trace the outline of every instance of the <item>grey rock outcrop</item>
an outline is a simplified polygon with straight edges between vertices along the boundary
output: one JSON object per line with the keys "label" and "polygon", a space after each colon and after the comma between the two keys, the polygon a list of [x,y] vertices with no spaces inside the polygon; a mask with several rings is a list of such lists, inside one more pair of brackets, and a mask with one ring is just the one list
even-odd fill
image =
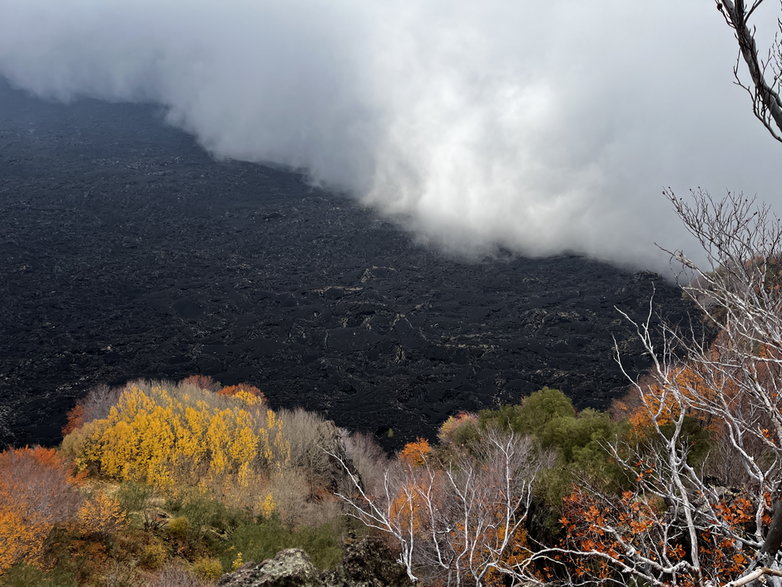
{"label": "grey rock outcrop", "polygon": [[402,567],[394,561],[393,555],[385,545],[377,539],[365,538],[346,545],[345,556],[341,566],[332,571],[319,571],[303,550],[294,548],[281,551],[274,558],[258,563],[248,563],[231,573],[224,575],[216,584],[221,587],[412,587]]}
{"label": "grey rock outcrop", "polygon": [[325,587],[319,572],[303,550],[294,548],[281,551],[274,558],[265,560],[261,563],[247,563],[235,571],[223,576],[216,585],[224,587],[248,587],[263,586],[286,587]]}
{"label": "grey rock outcrop", "polygon": [[412,587],[413,583],[409,580],[403,567],[397,563],[393,554],[382,540],[374,538],[365,538],[348,543],[345,548],[345,553],[342,564],[333,574],[328,587]]}

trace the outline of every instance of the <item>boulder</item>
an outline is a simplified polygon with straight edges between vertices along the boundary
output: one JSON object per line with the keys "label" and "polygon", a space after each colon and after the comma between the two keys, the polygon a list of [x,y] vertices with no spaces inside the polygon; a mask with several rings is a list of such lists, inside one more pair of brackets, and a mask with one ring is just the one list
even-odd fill
{"label": "boulder", "polygon": [[291,548],[279,552],[274,558],[266,560],[260,563],[247,563],[235,571],[225,575],[218,581],[217,585],[225,587],[254,587],[258,586],[291,587],[325,587],[320,578],[320,574],[305,552],[301,549]]}
{"label": "boulder", "polygon": [[342,565],[336,569],[322,572],[317,569],[303,550],[294,548],[281,551],[274,558],[258,563],[247,563],[235,571],[225,575],[216,584],[222,587],[258,587],[262,586],[275,587],[413,587],[403,567],[396,562],[393,554],[382,541],[372,538],[364,538],[359,540],[351,540],[346,544],[344,557]]}

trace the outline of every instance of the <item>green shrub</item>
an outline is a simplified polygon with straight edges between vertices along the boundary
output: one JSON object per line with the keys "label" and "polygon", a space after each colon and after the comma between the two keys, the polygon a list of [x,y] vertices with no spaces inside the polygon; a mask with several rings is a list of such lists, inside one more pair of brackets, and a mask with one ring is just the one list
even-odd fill
{"label": "green shrub", "polygon": [[[697,419],[690,416],[685,416],[682,424],[681,434],[685,441],[688,447],[687,458],[688,464],[694,467],[698,467],[702,465],[712,447],[712,438],[708,429],[700,422]],[[661,431],[666,437],[670,438],[674,431],[674,425],[670,422],[661,426]]]}
{"label": "green shrub", "polygon": [[227,531],[235,527],[248,517],[246,513],[236,509],[230,508],[218,501],[200,494],[194,494],[184,499],[176,512],[178,516],[185,516],[190,523],[191,537],[198,537],[203,535],[207,529],[211,528],[221,532]]}
{"label": "green shrub", "polygon": [[134,482],[126,482],[121,484],[116,494],[116,496],[123,510],[129,513],[139,511],[143,509],[147,500],[152,494],[152,488],[145,484]]}
{"label": "green shrub", "polygon": [[237,552],[241,552],[244,561],[259,562],[275,556],[278,551],[288,548],[300,548],[306,551],[316,566],[323,569],[332,568],[340,562],[342,557],[341,536],[340,529],[335,525],[329,524],[292,530],[275,518],[253,523],[247,523],[239,526],[230,535],[230,547],[224,552],[223,561],[227,569],[235,559]]}
{"label": "green shrub", "polygon": [[482,410],[479,414],[479,420],[482,430],[490,428],[537,436],[550,421],[556,418],[575,418],[576,412],[571,400],[563,393],[556,389],[545,387],[523,399],[520,405],[505,405],[493,410]]}
{"label": "green shrub", "polygon": [[184,539],[191,533],[191,526],[190,522],[186,516],[178,516],[169,520],[165,527],[166,532],[171,536],[178,539]]}
{"label": "green shrub", "polygon": [[479,422],[481,430],[492,429],[507,431],[512,431],[518,433],[528,433],[523,430],[524,422],[523,409],[521,405],[503,405],[496,409],[484,409],[479,412]]}
{"label": "green shrub", "polygon": [[343,554],[341,534],[336,525],[326,524],[320,526],[304,527],[293,534],[293,538],[310,556],[315,565],[322,569],[334,568],[341,562]]}
{"label": "green shrub", "polygon": [[79,584],[75,577],[64,569],[56,568],[50,572],[46,572],[40,568],[22,563],[12,567],[4,574],[0,578],[0,585],[7,587],[28,587],[32,586],[39,587],[75,587]]}
{"label": "green shrub", "polygon": [[538,437],[545,448],[554,448],[558,450],[566,462],[573,462],[579,454],[586,448],[597,451],[604,457],[605,451],[600,448],[615,436],[615,426],[611,421],[608,414],[591,409],[585,409],[576,416],[557,416],[548,421],[538,432]]}
{"label": "green shrub", "polygon": [[519,423],[521,428],[521,432],[536,435],[552,420],[559,417],[575,417],[576,412],[571,400],[562,392],[551,388],[546,387],[533,393],[522,401]]}
{"label": "green shrub", "polygon": [[140,554],[139,559],[140,564],[146,568],[152,570],[160,569],[164,564],[168,557],[168,552],[164,544],[158,541],[156,541],[145,546]]}
{"label": "green shrub", "polygon": [[441,446],[446,447],[467,448],[473,445],[479,441],[482,432],[479,418],[473,414],[465,412],[461,412],[453,416],[449,416],[446,421],[442,423],[438,431],[438,438]]}
{"label": "green shrub", "polygon": [[223,573],[223,566],[219,559],[210,557],[204,557],[194,561],[192,568],[193,572],[198,576],[208,580],[217,580]]}

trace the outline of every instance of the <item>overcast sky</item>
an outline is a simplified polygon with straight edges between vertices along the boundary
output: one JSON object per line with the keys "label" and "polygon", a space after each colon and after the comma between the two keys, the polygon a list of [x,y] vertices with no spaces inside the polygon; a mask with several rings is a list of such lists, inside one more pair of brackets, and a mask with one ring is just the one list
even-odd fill
{"label": "overcast sky", "polygon": [[[529,255],[574,251],[617,262],[660,268],[664,259],[652,243],[685,247],[684,234],[659,192],[667,185],[682,191],[700,185],[719,195],[729,189],[754,194],[778,208],[782,150],[753,118],[747,96],[732,84],[734,41],[711,0],[664,0],[640,2],[621,0],[61,0],[0,0],[0,73],[15,85],[48,98],[69,100],[80,96],[161,103],[168,108],[170,122],[196,135],[203,146],[217,156],[290,165],[304,169],[315,183],[345,191],[411,229],[423,240],[464,252],[485,252],[498,244]],[[773,14],[761,14],[760,27],[773,24]]]}

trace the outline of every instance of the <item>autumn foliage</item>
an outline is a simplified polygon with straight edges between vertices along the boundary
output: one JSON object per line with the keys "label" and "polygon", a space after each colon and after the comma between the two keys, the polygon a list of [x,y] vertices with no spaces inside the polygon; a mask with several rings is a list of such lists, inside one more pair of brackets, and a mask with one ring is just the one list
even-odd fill
{"label": "autumn foliage", "polygon": [[78,531],[89,536],[107,536],[118,530],[126,522],[126,515],[117,499],[108,495],[104,492],[98,492],[85,499],[79,508],[76,517],[76,527]]}
{"label": "autumn foliage", "polygon": [[0,574],[21,559],[29,563],[38,563],[45,541],[55,526],[70,521],[79,509],[82,497],[77,487],[79,480],[71,475],[71,468],[55,450],[37,447],[21,449],[10,449],[0,454]]}
{"label": "autumn foliage", "polygon": [[427,457],[432,453],[432,448],[426,439],[418,438],[416,441],[407,443],[399,453],[399,460],[402,462],[412,466],[421,466],[425,464]]}
{"label": "autumn foliage", "polygon": [[259,388],[246,384],[225,387],[199,375],[177,383],[137,381],[120,388],[96,387],[70,412],[61,449],[12,449],[0,454],[0,584],[158,584],[153,572],[164,566],[177,565],[177,584],[203,584],[203,561],[208,561],[210,581],[238,560],[261,560],[282,548],[306,544],[312,559],[332,565],[339,560],[340,513],[337,501],[325,484],[337,481],[322,445],[334,446],[338,435],[336,426],[312,414],[270,410]]}
{"label": "autumn foliage", "polygon": [[[687,562],[691,550],[687,535],[672,531],[670,511],[664,498],[640,487],[609,500],[578,488],[565,498],[564,516],[559,520],[565,532],[564,547],[578,553],[567,559],[567,565],[577,577],[617,581],[638,563],[629,553],[640,552],[655,566],[677,570],[669,573],[659,572],[662,578],[668,576],[669,581],[663,580],[661,584],[672,584],[694,587],[701,584],[700,573]],[[754,517],[755,506],[747,496],[724,496],[712,505],[715,518],[703,521],[702,528],[697,534],[700,563],[716,576],[727,582],[740,576],[752,559],[737,538]],[[597,556],[583,556],[590,553]]]}
{"label": "autumn foliage", "polygon": [[221,389],[221,384],[211,377],[206,375],[196,374],[185,378],[180,383],[186,386],[193,386],[202,390],[216,392]]}
{"label": "autumn foliage", "polygon": [[462,411],[454,415],[447,418],[440,426],[438,432],[438,440],[443,444],[453,444],[458,445],[469,439],[478,424],[478,417],[474,414]]}
{"label": "autumn foliage", "polygon": [[266,408],[258,395],[244,388],[222,395],[186,386],[164,386],[138,383],[129,385],[122,391],[116,404],[109,411],[108,417],[89,422],[66,437],[63,442],[63,450],[73,458],[77,469],[123,481],[139,481],[160,487],[172,486],[178,483],[194,483],[203,478],[233,479],[240,486],[247,485],[254,474],[284,467],[290,456],[289,444],[285,439],[282,420],[271,410]]}
{"label": "autumn foliage", "polygon": [[265,396],[260,389],[250,384],[243,383],[241,384],[224,387],[218,391],[218,395],[233,397],[240,399],[251,405],[257,405],[265,402],[266,400]]}
{"label": "autumn foliage", "polygon": [[66,420],[66,424],[62,429],[62,435],[65,436],[79,428],[86,423],[86,411],[83,404],[78,403],[67,413]]}
{"label": "autumn foliage", "polygon": [[564,515],[559,519],[564,531],[563,548],[575,554],[566,563],[579,576],[592,579],[617,581],[628,573],[652,577],[662,585],[685,585],[722,584],[744,577],[753,562],[772,521],[771,487],[767,480],[777,474],[774,453],[780,445],[779,427],[774,425],[779,413],[779,398],[774,391],[780,379],[779,352],[772,345],[735,339],[728,330],[721,330],[709,346],[699,347],[699,354],[685,362],[668,364],[637,384],[625,400],[614,403],[614,414],[626,425],[621,440],[613,449],[613,455],[631,476],[621,497],[593,487],[576,488],[564,500]]}

